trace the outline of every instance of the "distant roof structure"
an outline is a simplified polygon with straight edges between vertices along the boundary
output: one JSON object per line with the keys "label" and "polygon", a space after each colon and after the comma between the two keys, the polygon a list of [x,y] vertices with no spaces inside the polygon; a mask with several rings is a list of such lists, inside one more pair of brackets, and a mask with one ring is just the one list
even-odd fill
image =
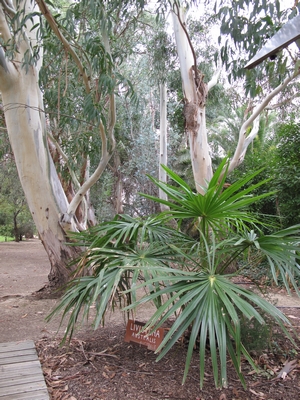
{"label": "distant roof structure", "polygon": [[263,61],[269,57],[275,56],[278,52],[285,48],[292,43],[295,42],[297,43],[298,47],[300,47],[300,14],[286,23],[272,38],[268,40],[264,46],[248,63],[245,67],[247,69],[251,69],[258,65]]}

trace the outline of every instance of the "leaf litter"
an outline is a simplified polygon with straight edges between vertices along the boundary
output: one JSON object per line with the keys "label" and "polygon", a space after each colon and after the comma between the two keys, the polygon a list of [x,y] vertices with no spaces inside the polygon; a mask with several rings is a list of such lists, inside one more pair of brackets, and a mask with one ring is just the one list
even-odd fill
{"label": "leaf litter", "polygon": [[[117,400],[121,399],[150,400],[172,399],[177,400],[255,400],[259,399],[276,400],[285,400],[289,398],[298,398],[300,389],[300,355],[293,345],[282,336],[276,337],[276,348],[267,349],[261,354],[251,354],[260,370],[257,374],[244,359],[242,363],[242,368],[248,388],[244,390],[231,363],[228,363],[228,388],[215,389],[212,371],[212,367],[208,358],[206,366],[204,387],[200,391],[199,382],[199,363],[197,351],[195,351],[187,381],[182,385],[183,372],[185,363],[186,345],[181,341],[160,361],[156,363],[156,355],[145,347],[137,344],[124,342],[125,326],[121,325],[107,326],[92,332],[80,333],[80,337],[72,339],[69,344],[61,346],[59,337],[54,339],[48,337],[37,341],[36,344],[50,395],[53,400]],[[289,312],[297,318],[300,318],[300,310],[290,308]],[[300,340],[296,338],[296,342],[300,348]]]}

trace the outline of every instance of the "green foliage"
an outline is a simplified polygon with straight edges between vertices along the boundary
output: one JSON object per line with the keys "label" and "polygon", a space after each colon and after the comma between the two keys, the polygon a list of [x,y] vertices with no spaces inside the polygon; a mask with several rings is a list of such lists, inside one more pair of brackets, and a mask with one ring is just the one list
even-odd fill
{"label": "green foliage", "polygon": [[250,353],[253,352],[256,354],[261,354],[268,350],[272,350],[273,333],[275,326],[274,322],[268,314],[262,313],[262,317],[265,319],[265,324],[260,324],[257,319],[253,319],[250,321],[242,315],[240,316],[241,320],[241,338],[242,342],[247,343],[247,348]]}
{"label": "green foliage", "polygon": [[26,201],[23,190],[21,186],[14,162],[14,161],[6,157],[7,158],[0,163],[0,234],[4,236],[13,236],[18,241],[21,235],[33,236],[36,230],[29,210]]}
{"label": "green foliage", "polygon": [[273,184],[277,191],[278,210],[281,220],[282,226],[287,227],[296,223],[300,223],[300,195],[299,197],[300,189],[300,132],[299,134],[300,127],[299,123],[292,122],[288,124],[281,125],[276,133],[276,141],[277,143],[275,152],[273,168],[274,168],[274,179]]}
{"label": "green foliage", "polygon": [[[299,189],[299,149],[300,143],[299,128],[299,124],[292,121],[284,124],[274,125],[271,131],[266,125],[266,121],[264,118],[261,122],[262,127],[258,136],[254,141],[253,146],[247,154],[244,163],[230,175],[229,180],[233,181],[243,176],[250,171],[254,171],[260,166],[264,166],[263,175],[270,180],[266,188],[259,189],[256,193],[260,192],[267,189],[276,191],[273,196],[265,198],[262,202],[251,206],[251,210],[257,213],[264,214],[267,219],[267,215],[277,221],[277,225],[284,228],[300,222],[299,210],[300,204]],[[275,117],[268,116],[270,121]]]}
{"label": "green foliage", "polygon": [[[161,225],[161,218],[151,217],[144,220],[130,217],[126,215],[120,215],[111,221],[105,222],[87,231],[73,236],[79,244],[88,248],[78,261],[77,275],[90,271],[91,277],[76,278],[71,281],[61,302],[51,314],[48,319],[61,310],[64,310],[63,319],[71,312],[64,340],[73,334],[74,328],[82,310],[82,318],[88,315],[90,306],[95,302],[97,304],[96,311],[97,315],[93,324],[96,329],[103,319],[108,306],[114,307],[119,299],[121,306],[123,299],[126,306],[136,300],[135,293],[128,293],[124,295],[125,291],[135,286],[140,279],[140,267],[146,267],[143,276],[148,280],[156,276],[154,266],[165,266],[172,261],[172,250],[166,244],[172,241],[176,242],[182,236],[175,231]],[[149,283],[148,290],[155,290],[156,284]]]}
{"label": "green foliage", "polygon": [[221,57],[229,73],[228,77],[230,83],[242,77],[245,78],[245,85],[246,93],[253,97],[262,93],[266,86],[265,81],[267,74],[268,80],[268,84],[272,88],[280,84],[284,78],[289,72],[289,67],[294,68],[294,62],[291,63],[290,53],[284,51],[278,52],[276,60],[266,60],[254,69],[250,71],[243,69],[245,65],[280,28],[291,18],[297,15],[298,11],[296,7],[286,9],[282,9],[285,5],[278,0],[271,1],[247,0],[233,1],[229,3],[225,0],[215,4],[216,19],[221,20],[219,42],[221,46]]}
{"label": "green foliage", "polygon": [[[151,178],[154,183],[168,194],[168,202],[149,195],[145,197],[170,207],[166,211],[144,219],[121,215],[90,230],[74,236],[75,242],[88,248],[78,262],[78,276],[70,283],[62,300],[50,317],[63,310],[63,318],[69,318],[65,338],[72,335],[80,315],[87,316],[91,305],[96,304],[95,329],[102,322],[109,306],[114,307],[119,299],[127,312],[151,300],[157,309],[146,324],[145,330],[152,330],[163,325],[167,319],[172,318],[174,322],[157,351],[159,361],[188,330],[190,334],[183,380],[187,377],[195,344],[199,343],[200,387],[204,385],[205,359],[211,358],[216,386],[227,386],[227,355],[231,358],[241,382],[245,384],[241,371],[241,356],[245,358],[255,367],[242,336],[241,320],[253,321],[263,326],[271,319],[282,328],[285,334],[292,340],[285,326],[289,321],[277,308],[260,296],[235,284],[232,278],[241,274],[245,265],[232,272],[232,263],[244,256],[248,263],[265,260],[271,272],[273,280],[277,283],[277,277],[281,276],[288,290],[291,283],[298,292],[294,276],[299,276],[300,272],[297,262],[300,225],[266,235],[262,231],[263,223],[248,211],[248,206],[270,195],[266,193],[256,195],[252,193],[266,182],[250,183],[257,177],[259,172],[253,173],[224,189],[227,163],[225,159],[217,170],[203,195],[194,191],[177,174],[164,167],[174,184],[166,184]],[[197,238],[192,238],[177,228],[187,219],[192,219],[198,232]],[[143,298],[137,300],[136,291],[142,288],[147,292]]]}
{"label": "green foliage", "polygon": [[8,236],[1,236],[0,234],[0,242],[13,241],[13,238]]}
{"label": "green foliage", "polygon": [[169,50],[170,40],[160,25],[156,25],[155,18],[149,13],[142,14],[143,2],[130,2],[129,9],[126,2],[112,2],[106,3],[86,1],[70,5],[66,11],[56,15],[56,21],[69,42],[74,47],[83,66],[88,75],[90,89],[87,93],[81,82],[81,76],[77,66],[54,35],[49,30],[44,40],[45,47],[44,66],[40,75],[47,110],[49,117],[51,133],[68,159],[68,163],[62,162],[59,154],[55,154],[56,166],[66,188],[70,180],[70,170],[75,171],[78,181],[82,181],[81,174],[88,157],[90,165],[90,175],[94,171],[98,164],[102,149],[102,143],[99,133],[99,123],[103,123],[106,129],[111,119],[108,96],[114,93],[117,112],[117,119],[114,131],[117,145],[116,151],[120,159],[120,165],[116,165],[114,156],[111,159],[109,168],[91,191],[91,196],[96,213],[100,221],[110,218],[115,214],[115,190],[117,181],[122,183],[124,189],[122,193],[125,212],[145,214],[149,212],[149,203],[137,197],[137,191],[144,190],[153,193],[153,188],[145,188],[149,183],[145,177],[146,173],[156,175],[158,170],[156,155],[156,134],[149,109],[158,107],[157,89],[152,87],[159,73],[165,72],[172,60],[167,56],[175,50]]}
{"label": "green foliage", "polygon": [[147,44],[147,48],[149,55],[150,63],[153,76],[153,80],[159,82],[165,82],[168,78],[170,71],[174,69],[176,51],[171,39],[165,30],[165,26],[154,26],[155,31],[153,35],[150,39]]}

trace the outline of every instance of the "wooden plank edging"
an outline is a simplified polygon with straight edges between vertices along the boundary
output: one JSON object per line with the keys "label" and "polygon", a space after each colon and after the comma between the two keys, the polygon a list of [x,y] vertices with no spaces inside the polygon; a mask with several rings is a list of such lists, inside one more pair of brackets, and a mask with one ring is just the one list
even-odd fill
{"label": "wooden plank edging", "polygon": [[16,342],[0,343],[0,400],[15,400],[19,399],[26,400],[49,400],[49,395],[34,343],[31,339],[23,342]]}

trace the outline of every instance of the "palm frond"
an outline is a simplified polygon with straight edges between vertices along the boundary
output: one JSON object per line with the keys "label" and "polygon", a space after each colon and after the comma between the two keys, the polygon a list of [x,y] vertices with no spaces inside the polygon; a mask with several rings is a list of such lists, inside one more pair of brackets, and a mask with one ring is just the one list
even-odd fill
{"label": "palm frond", "polygon": [[[79,319],[88,317],[90,308],[95,307],[93,323],[95,328],[102,322],[108,309],[118,306],[129,312],[138,306],[150,301],[155,304],[156,310],[143,328],[153,330],[161,326],[170,318],[174,321],[158,350],[158,359],[162,358],[188,330],[189,338],[183,381],[187,378],[195,345],[199,343],[200,386],[203,386],[206,361],[210,357],[216,386],[227,386],[227,356],[231,359],[241,382],[245,384],[241,371],[242,355],[255,367],[241,335],[241,316],[265,325],[264,314],[269,315],[292,341],[286,326],[290,322],[277,308],[258,295],[234,284],[231,279],[242,271],[238,268],[232,274],[227,273],[230,264],[252,253],[246,264],[258,260],[267,259],[275,283],[279,273],[288,291],[291,283],[299,295],[296,279],[300,274],[299,259],[300,225],[265,235],[262,228],[265,224],[249,212],[248,206],[274,193],[255,194],[257,189],[269,180],[253,183],[261,170],[251,174],[224,188],[227,170],[226,158],[220,165],[205,189],[204,194],[195,193],[185,181],[168,168],[164,167],[173,184],[163,183],[154,178],[149,178],[169,196],[167,201],[148,195],[144,197],[169,206],[169,210],[146,218],[136,218],[126,215],[118,215],[112,220],[72,236],[75,245],[80,245],[86,248],[77,261],[77,277],[70,282],[60,303],[47,319],[62,312],[62,319],[68,319],[64,340],[72,335]],[[184,218],[193,219],[197,228],[197,238],[192,238],[182,232],[178,227]],[[145,296],[137,298],[136,291],[145,289]],[[174,219],[180,223],[175,230],[169,222]]]}
{"label": "palm frond", "polygon": [[[228,352],[239,376],[241,369],[241,355],[251,359],[247,352],[245,344],[241,343],[240,313],[250,321],[253,317],[262,325],[265,321],[257,309],[266,313],[274,319],[288,337],[292,339],[284,324],[290,325],[289,319],[274,306],[253,292],[242,288],[230,281],[230,277],[217,275],[191,273],[172,269],[172,277],[168,277],[168,286],[146,296],[138,301],[137,304],[155,300],[156,297],[168,296],[168,300],[160,306],[147,323],[144,329],[154,329],[162,326],[167,319],[177,316],[174,322],[157,351],[159,361],[176,344],[179,339],[184,336],[188,328],[192,327],[189,339],[183,382],[184,383],[189,370],[193,352],[196,346],[197,340],[199,341],[200,371],[200,386],[202,387],[204,380],[205,361],[207,357],[206,349],[208,339],[215,381],[217,386],[227,386],[227,380],[226,366]],[[150,281],[153,283],[164,280],[157,269],[158,276]],[[234,343],[234,347],[228,350],[228,342]],[[128,311],[133,305],[126,307]]]}
{"label": "palm frond", "polygon": [[232,184],[226,189],[223,188],[226,176],[224,173],[224,167],[226,173],[226,160],[224,160],[215,173],[211,181],[209,182],[204,194],[195,193],[181,178],[164,165],[163,167],[177,186],[173,186],[159,181],[153,177],[149,177],[154,183],[168,195],[169,200],[163,200],[153,196],[143,194],[143,196],[154,201],[167,205],[170,209],[162,213],[178,220],[187,218],[200,219],[214,231],[222,231],[227,230],[228,226],[235,226],[240,229],[240,226],[260,224],[262,223],[245,209],[250,205],[260,200],[273,194],[274,192],[265,193],[258,195],[254,195],[255,190],[269,181],[267,179],[255,184],[249,184],[262,170],[250,174]]}

